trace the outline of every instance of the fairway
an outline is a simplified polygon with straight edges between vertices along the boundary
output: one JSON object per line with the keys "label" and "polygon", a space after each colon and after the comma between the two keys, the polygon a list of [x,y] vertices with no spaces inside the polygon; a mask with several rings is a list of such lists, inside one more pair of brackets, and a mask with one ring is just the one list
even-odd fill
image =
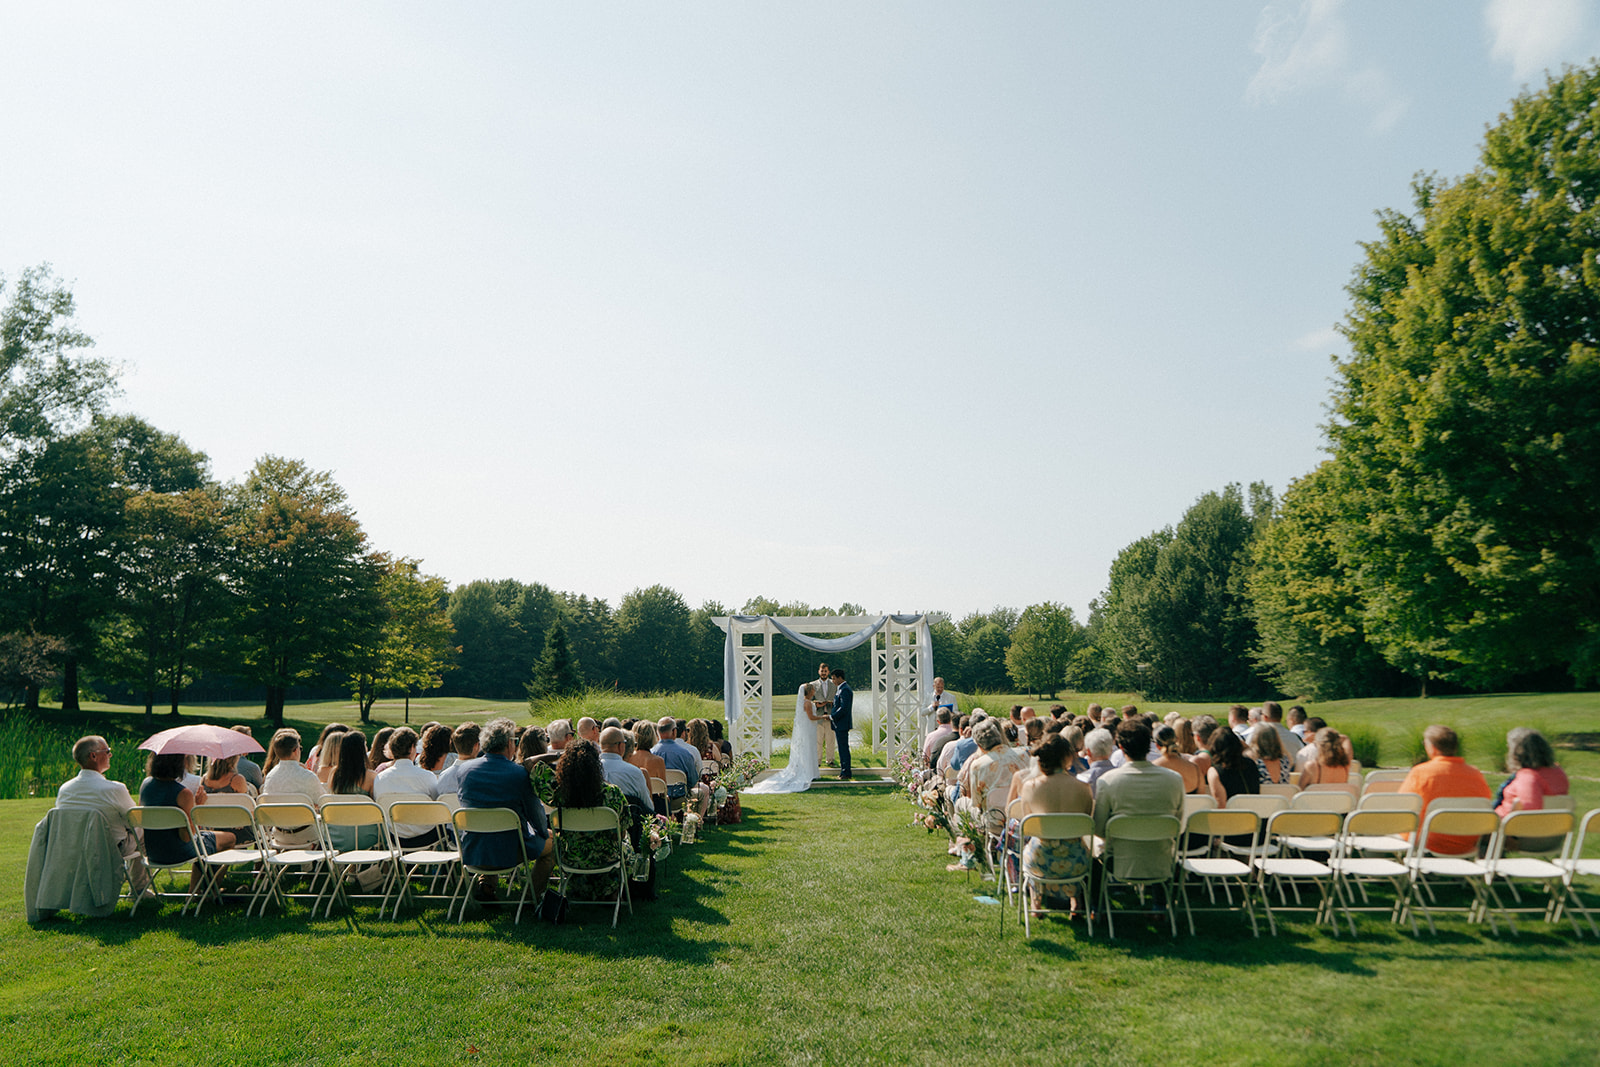
{"label": "fairway", "polygon": [[1298,916],[1257,942],[1234,917],[1202,916],[1197,939],[1127,918],[1113,943],[1056,919],[1036,926],[1033,942],[974,896],[985,891],[978,877],[945,871],[944,838],[908,828],[909,806],[896,795],[849,788],[745,799],[746,820],[673,853],[663,873],[660,896],[611,929],[602,908],[578,908],[565,928],[471,912],[464,925],[445,924],[439,910],[411,911],[394,923],[376,920],[374,908],[311,922],[304,908],[249,921],[238,906],[181,919],[174,906],[101,920],[61,919],[30,928],[22,919],[22,877],[29,833],[48,801],[0,802],[0,926],[9,972],[0,997],[9,1064],[212,1062],[302,1064],[1098,1063],[1346,1064],[1593,1063],[1600,947],[1530,921],[1498,940],[1454,917],[1421,941],[1368,917],[1357,941],[1329,936]]}

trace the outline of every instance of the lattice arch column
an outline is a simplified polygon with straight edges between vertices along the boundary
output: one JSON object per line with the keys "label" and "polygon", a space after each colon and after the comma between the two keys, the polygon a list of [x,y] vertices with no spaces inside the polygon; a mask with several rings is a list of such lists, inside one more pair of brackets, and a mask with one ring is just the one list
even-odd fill
{"label": "lattice arch column", "polygon": [[921,667],[924,649],[918,642],[916,629],[905,626],[887,626],[874,637],[874,670],[873,683],[877,715],[874,720],[872,750],[898,755],[920,751],[922,732],[923,677]]}

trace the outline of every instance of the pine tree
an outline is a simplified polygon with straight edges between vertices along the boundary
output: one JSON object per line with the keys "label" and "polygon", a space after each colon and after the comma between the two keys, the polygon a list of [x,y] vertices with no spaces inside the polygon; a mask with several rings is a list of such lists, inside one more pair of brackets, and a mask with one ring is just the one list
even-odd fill
{"label": "pine tree", "polygon": [[532,681],[526,686],[530,706],[545,698],[570,695],[579,692],[583,686],[581,670],[570,646],[564,622],[558,620],[548,629],[543,651],[534,668]]}

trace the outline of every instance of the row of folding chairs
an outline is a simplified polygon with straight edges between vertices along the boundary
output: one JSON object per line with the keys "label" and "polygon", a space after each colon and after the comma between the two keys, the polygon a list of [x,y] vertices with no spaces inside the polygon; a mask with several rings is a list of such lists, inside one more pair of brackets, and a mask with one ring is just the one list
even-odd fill
{"label": "row of folding chairs", "polygon": [[[221,899],[225,874],[242,868],[252,875],[247,915],[265,911],[270,903],[287,908],[289,899],[311,900],[311,914],[331,915],[336,902],[351,907],[355,898],[379,901],[379,917],[397,918],[404,904],[431,899],[447,902],[446,919],[463,920],[473,875],[507,876],[518,895],[515,922],[519,922],[531,890],[531,859],[524,850],[521,815],[506,808],[473,809],[422,796],[388,799],[382,804],[363,798],[330,797],[318,808],[303,800],[231,798],[194,807],[191,814],[175,807],[134,807],[129,821],[146,832],[140,835],[141,856],[152,873],[198,870],[187,892],[166,891],[159,896],[184,899],[180,915],[199,911],[208,900]],[[574,876],[617,872],[617,895],[602,901],[570,901],[613,904],[613,927],[624,901],[632,908],[622,842],[624,830],[615,812],[608,808],[563,810],[551,813],[561,891],[565,894]],[[504,868],[486,868],[464,863],[459,846],[460,834],[514,831],[519,851],[518,863]],[[615,862],[600,868],[578,866],[567,853],[563,833],[615,835]],[[151,861],[144,839],[149,830],[185,830],[196,845],[197,858],[162,864]],[[252,842],[214,851],[205,848],[203,831],[247,831]],[[396,826],[436,830],[436,839],[429,844],[405,845]],[[372,887],[351,892],[345,880],[359,872],[378,876]],[[290,876],[305,883],[299,892],[288,891]],[[419,894],[412,882],[425,878],[428,888]],[[336,845],[336,838],[354,838],[354,844]]]}
{"label": "row of folding chairs", "polygon": [[[1348,809],[1240,804],[1221,809],[1198,802],[1182,816],[1115,816],[1107,823],[1097,908],[1114,938],[1113,888],[1131,887],[1141,904],[1157,886],[1163,889],[1173,936],[1177,933],[1176,907],[1183,906],[1191,936],[1195,933],[1194,911],[1243,911],[1258,937],[1257,905],[1275,936],[1277,912],[1303,910],[1337,933],[1340,913],[1356,936],[1355,912],[1381,912],[1419,933],[1414,912],[1420,910],[1435,933],[1434,913],[1453,910],[1499,934],[1497,915],[1516,933],[1515,914],[1533,913],[1552,925],[1567,917],[1579,937],[1578,913],[1598,938],[1600,928],[1573,888],[1576,876],[1600,876],[1600,860],[1582,858],[1590,830],[1600,828],[1600,808],[1577,820],[1572,810],[1514,812],[1502,818],[1476,799],[1435,802],[1425,821],[1419,818],[1420,797]],[[1019,840],[1009,845],[1002,867],[1002,892],[1014,894],[1025,936],[1031,936],[1030,898],[1037,890],[1077,888],[1087,902],[1090,875],[1058,880],[1038,878],[1020,867],[1021,842],[1031,837],[1054,843],[1085,839],[1093,832],[1093,817],[1073,812],[1023,816]],[[1450,883],[1468,888],[1471,902],[1460,908],[1444,908],[1437,890]],[[1426,846],[1438,834],[1472,841],[1472,847],[1463,853],[1435,852]],[[1543,904],[1524,907],[1518,885],[1542,887]],[[1131,860],[1168,848],[1174,862],[1139,865]],[[1393,901],[1375,906],[1367,889],[1376,883],[1393,891]],[[1190,891],[1204,889],[1208,902],[1196,908]],[[1313,904],[1302,905],[1301,890],[1317,892]],[[1479,858],[1478,841],[1488,838],[1487,852]],[[1509,905],[1500,898],[1501,887],[1513,898]],[[1526,846],[1536,840],[1543,848],[1529,852]],[[1094,912],[1090,911],[1088,933],[1093,936]],[[1228,903],[1218,906],[1218,891]]]}

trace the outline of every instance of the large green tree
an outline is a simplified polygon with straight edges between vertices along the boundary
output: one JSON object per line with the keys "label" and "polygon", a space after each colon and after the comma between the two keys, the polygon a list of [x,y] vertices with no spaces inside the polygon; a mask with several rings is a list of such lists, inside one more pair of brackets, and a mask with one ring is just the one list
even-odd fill
{"label": "large green tree", "polygon": [[1053,602],[1028,606],[1021,614],[1005,657],[1008,672],[1013,682],[1022,690],[1053,698],[1064,683],[1068,666],[1082,641],[1082,629],[1077,622],[1070,607]]}
{"label": "large green tree", "polygon": [[11,451],[20,444],[42,440],[79,427],[86,416],[102,410],[115,385],[111,365],[84,354],[94,341],[75,325],[75,302],[71,293],[46,264],[24,270],[11,282],[0,276],[0,375],[0,455]]}
{"label": "large green tree", "polygon": [[681,690],[689,687],[694,644],[690,610],[680,594],[666,586],[658,584],[647,588],[633,590],[623,597],[614,616],[616,660],[619,681],[622,688],[636,692]]}
{"label": "large green tree", "polygon": [[[1343,328],[1352,352],[1339,364],[1330,429],[1333,511],[1325,552],[1356,601],[1364,640],[1396,670],[1488,687],[1529,672],[1562,666],[1581,682],[1600,674],[1600,352],[1600,65],[1552,78],[1542,91],[1523,94],[1485,135],[1480,166],[1456,181],[1417,180],[1412,214],[1385,212],[1349,287],[1352,305]],[[1320,635],[1337,639],[1350,619],[1308,620]],[[1314,579],[1297,565],[1294,580],[1303,585]],[[1295,500],[1295,509],[1324,507],[1323,502]]]}
{"label": "large green tree", "polygon": [[441,577],[421,574],[419,560],[405,558],[392,559],[382,555],[376,558],[381,570],[377,583],[381,626],[353,650],[350,683],[363,723],[369,722],[372,705],[385,693],[402,693],[408,698],[413,694],[439,687],[457,649],[452,644],[453,629],[447,609],[447,582]]}
{"label": "large green tree", "polygon": [[331,473],[313,471],[302,462],[269,455],[260,459],[244,481],[231,489],[230,576],[237,601],[234,634],[238,644],[238,661],[246,677],[266,688],[266,717],[281,724],[288,687],[314,679],[335,679],[347,673],[355,652],[370,643],[384,620],[378,585],[383,561],[368,550],[366,537]]}

